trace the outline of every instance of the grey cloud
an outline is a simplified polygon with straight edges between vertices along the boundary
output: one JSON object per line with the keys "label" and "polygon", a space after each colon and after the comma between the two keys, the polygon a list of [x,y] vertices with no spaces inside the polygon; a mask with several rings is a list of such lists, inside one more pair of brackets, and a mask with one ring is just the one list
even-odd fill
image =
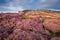
{"label": "grey cloud", "polygon": [[[55,6],[57,5],[57,6],[58,8],[59,6],[60,4],[58,3],[60,1],[58,0],[11,0],[13,1],[8,1],[9,3],[8,2],[9,6],[23,6],[25,9],[25,7],[28,8],[33,8],[31,7],[35,8],[43,8]],[[57,4],[59,4],[58,6]],[[34,6],[35,6],[36,7],[34,7]]]}
{"label": "grey cloud", "polygon": [[8,6],[7,7],[3,7],[3,9],[6,8],[4,9],[15,10],[16,11],[17,10],[30,9],[44,9],[53,8],[51,9],[56,8],[60,8],[60,3],[59,5],[60,1],[60,0],[6,0],[7,2],[6,6],[7,4]]}

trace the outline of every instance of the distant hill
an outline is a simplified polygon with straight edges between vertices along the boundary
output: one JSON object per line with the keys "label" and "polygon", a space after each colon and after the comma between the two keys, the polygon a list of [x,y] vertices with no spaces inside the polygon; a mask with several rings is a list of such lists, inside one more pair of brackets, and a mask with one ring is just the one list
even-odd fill
{"label": "distant hill", "polygon": [[60,18],[60,11],[56,11],[48,10],[25,10],[23,11],[19,11],[19,14],[23,14],[30,17],[35,17],[33,16],[40,17],[51,18]]}

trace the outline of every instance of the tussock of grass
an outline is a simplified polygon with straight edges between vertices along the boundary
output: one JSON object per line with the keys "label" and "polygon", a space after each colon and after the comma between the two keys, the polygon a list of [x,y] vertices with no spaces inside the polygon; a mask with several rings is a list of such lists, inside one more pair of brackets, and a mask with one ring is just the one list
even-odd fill
{"label": "tussock of grass", "polygon": [[23,16],[23,20],[24,19],[30,18],[27,16]]}
{"label": "tussock of grass", "polygon": [[52,32],[49,34],[53,37],[60,37],[60,33],[54,33]]}

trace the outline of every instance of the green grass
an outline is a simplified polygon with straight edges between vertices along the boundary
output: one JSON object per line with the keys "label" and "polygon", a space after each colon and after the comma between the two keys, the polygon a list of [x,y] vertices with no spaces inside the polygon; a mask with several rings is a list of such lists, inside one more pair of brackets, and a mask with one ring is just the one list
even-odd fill
{"label": "green grass", "polygon": [[27,16],[23,16],[23,20],[24,19],[30,18]]}
{"label": "green grass", "polygon": [[50,35],[50,36],[55,37],[60,37],[60,33],[55,33],[51,32]]}

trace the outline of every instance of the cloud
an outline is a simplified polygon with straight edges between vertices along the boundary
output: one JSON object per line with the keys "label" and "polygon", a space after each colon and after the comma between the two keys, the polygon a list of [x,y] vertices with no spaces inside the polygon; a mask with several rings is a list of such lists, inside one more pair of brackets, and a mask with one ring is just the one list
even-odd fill
{"label": "cloud", "polygon": [[[6,6],[0,7],[0,8],[5,9],[12,10],[10,11],[14,10],[12,11],[18,10],[16,11],[20,10],[20,11],[25,9],[28,8],[29,8],[33,5],[30,4],[34,2],[34,0],[15,0],[9,1],[11,0],[6,0],[7,4],[4,4],[9,6]],[[26,7],[27,8],[25,8],[25,7]]]}
{"label": "cloud", "polygon": [[60,5],[60,0],[38,0],[38,1],[35,6],[36,9],[51,9],[49,8],[53,9],[57,9],[58,7],[60,10],[60,7],[59,7]]}
{"label": "cloud", "polygon": [[[60,10],[60,0],[6,0],[7,4],[6,3],[7,6],[0,7],[0,11],[1,9],[13,11],[25,10],[29,10],[32,9],[30,10],[41,9],[55,9],[59,8]],[[3,5],[4,5],[4,4],[3,3]]]}
{"label": "cloud", "polygon": [[49,7],[53,6],[59,3],[57,2],[60,0],[40,0],[40,2],[38,2],[42,5],[40,6],[45,5]]}
{"label": "cloud", "polygon": [[36,0],[13,0],[13,3],[19,5],[28,5],[34,2]]}
{"label": "cloud", "polygon": [[40,0],[41,3],[43,3],[47,1],[48,0]]}
{"label": "cloud", "polygon": [[23,11],[25,9],[21,7],[17,7],[9,6],[2,6],[1,5],[0,10],[3,9],[7,9],[9,12],[9,10],[12,11]]}
{"label": "cloud", "polygon": [[[0,6],[0,11],[22,11],[25,9],[21,6],[20,5],[16,7],[16,6],[13,5],[17,5],[17,4],[12,1],[8,1],[10,0],[6,1],[8,0],[5,1],[9,3],[5,4],[9,6]],[[2,10],[2,9],[3,9],[4,10]]]}
{"label": "cloud", "polygon": [[21,7],[4,7],[7,8],[10,10],[15,11],[20,11],[25,10]]}
{"label": "cloud", "polygon": [[[19,5],[24,7],[26,9],[47,9],[53,7],[51,8],[57,7],[55,8],[59,7],[59,6],[60,4],[59,3],[60,1],[58,0],[15,0],[17,1],[13,0],[13,4],[17,6],[19,6]],[[58,4],[59,4],[58,6],[57,4]]]}

